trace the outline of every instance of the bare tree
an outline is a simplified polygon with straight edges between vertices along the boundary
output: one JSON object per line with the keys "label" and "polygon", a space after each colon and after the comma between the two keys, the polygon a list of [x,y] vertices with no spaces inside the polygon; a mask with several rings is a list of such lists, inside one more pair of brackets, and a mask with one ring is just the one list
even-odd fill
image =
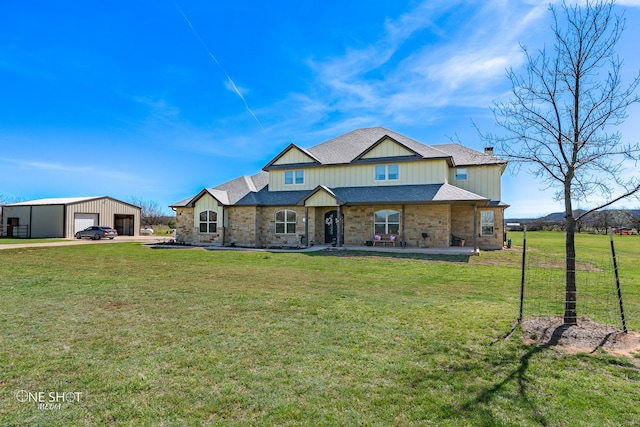
{"label": "bare tree", "polygon": [[[627,118],[626,108],[640,100],[635,93],[640,81],[640,74],[627,85],[622,84],[621,68],[622,62],[615,53],[615,47],[624,29],[624,18],[613,13],[613,2],[587,1],[583,7],[563,3],[560,14],[552,5],[554,44],[553,49],[544,48],[533,54],[522,46],[526,59],[524,76],[520,76],[512,69],[507,72],[511,87],[510,100],[503,102],[495,102],[493,110],[497,125],[506,131],[504,136],[485,135],[514,164],[522,163],[531,166],[531,172],[549,188],[557,188],[556,199],[564,201],[566,233],[566,281],[564,323],[569,326],[577,323],[575,266],[576,262],[575,243],[576,221],[588,214],[638,193],[640,189],[638,178],[623,179],[623,160],[639,161],[640,157],[640,146],[636,144],[623,144],[621,134],[614,128]],[[598,196],[603,201],[595,208],[582,212],[574,218],[573,201],[590,201],[588,196]]]}
{"label": "bare tree", "polygon": [[600,233],[605,234],[611,225],[613,219],[609,209],[605,209],[594,213],[594,227],[599,235]]}
{"label": "bare tree", "polygon": [[629,219],[631,226],[631,228],[635,228],[637,233],[640,235],[640,209],[634,209],[629,211]]}
{"label": "bare tree", "polygon": [[163,215],[162,210],[157,202],[135,197],[130,197],[128,201],[132,204],[141,208],[141,224],[146,226],[150,226],[159,224]]}

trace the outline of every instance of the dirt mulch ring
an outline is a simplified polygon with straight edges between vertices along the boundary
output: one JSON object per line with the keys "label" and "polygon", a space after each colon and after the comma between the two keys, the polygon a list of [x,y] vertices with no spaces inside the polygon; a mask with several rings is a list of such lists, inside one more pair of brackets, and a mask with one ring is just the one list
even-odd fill
{"label": "dirt mulch ring", "polygon": [[592,353],[601,348],[611,354],[631,357],[640,364],[640,359],[636,358],[640,351],[640,334],[636,332],[625,333],[616,327],[598,324],[585,317],[579,318],[576,326],[564,326],[562,317],[540,317],[536,318],[523,319],[522,326],[524,331],[523,338],[526,344],[551,345],[570,353],[577,353],[581,352]]}

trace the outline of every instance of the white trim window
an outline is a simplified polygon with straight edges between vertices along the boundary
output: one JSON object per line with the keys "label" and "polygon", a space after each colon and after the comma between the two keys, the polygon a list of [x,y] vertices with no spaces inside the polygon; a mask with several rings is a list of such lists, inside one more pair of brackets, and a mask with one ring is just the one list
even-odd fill
{"label": "white trim window", "polygon": [[399,164],[390,164],[388,165],[375,165],[375,171],[374,175],[375,177],[375,181],[395,181],[399,180]]}
{"label": "white trim window", "polygon": [[207,211],[201,211],[199,215],[199,227],[200,233],[217,233],[217,212],[209,210]]}
{"label": "white trim window", "polygon": [[484,210],[480,212],[481,224],[481,236],[493,236],[495,227],[494,228],[495,220],[495,212],[491,210]]}
{"label": "white trim window", "polygon": [[289,170],[285,171],[284,176],[285,185],[300,185],[304,184],[304,170]]}
{"label": "white trim window", "polygon": [[275,234],[294,234],[296,231],[296,212],[291,210],[283,210],[275,212]]}
{"label": "white trim window", "polygon": [[399,234],[400,218],[399,212],[394,210],[379,210],[374,213],[374,232],[376,235],[383,234]]}
{"label": "white trim window", "polygon": [[468,179],[468,175],[467,168],[456,168],[455,171],[455,180],[460,181],[465,181]]}

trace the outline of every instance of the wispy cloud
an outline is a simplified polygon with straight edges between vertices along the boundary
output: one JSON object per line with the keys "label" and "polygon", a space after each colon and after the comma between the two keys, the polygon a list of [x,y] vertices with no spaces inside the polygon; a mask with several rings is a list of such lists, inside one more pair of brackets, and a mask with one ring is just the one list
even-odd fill
{"label": "wispy cloud", "polygon": [[110,169],[106,167],[97,168],[90,166],[80,166],[54,162],[38,161],[27,161],[9,158],[0,158],[0,161],[12,163],[21,167],[34,170],[60,173],[68,175],[89,177],[89,175],[94,178],[98,177],[111,179],[119,181],[132,181],[139,180],[140,177],[127,172],[120,171],[115,169]]}
{"label": "wispy cloud", "polygon": [[145,122],[154,126],[161,124],[173,126],[175,122],[179,119],[180,113],[180,109],[175,105],[168,102],[164,99],[160,97],[140,96],[135,97],[127,97],[134,102],[142,106],[146,111],[146,117]]}
{"label": "wispy cloud", "polygon": [[[274,147],[280,147],[289,142],[318,142],[358,127],[374,125],[430,125],[456,114],[464,121],[470,121],[469,111],[474,110],[485,117],[493,100],[507,91],[506,69],[519,67],[525,60],[519,44],[528,45],[532,48],[543,47],[545,30],[549,28],[548,0],[494,0],[483,2],[470,2],[459,0],[425,0],[402,15],[371,24],[379,26],[379,37],[365,46],[345,46],[343,54],[331,57],[311,57],[305,62],[315,75],[315,81],[303,92],[291,93],[284,99],[256,112],[260,117],[268,117],[269,126],[253,132],[245,129],[241,139],[224,131],[232,123],[237,123],[238,117],[228,117],[214,124],[205,133],[185,124],[180,140],[183,147],[227,158],[234,158],[249,149],[267,152]],[[247,92],[227,81],[227,90]]]}
{"label": "wispy cloud", "polygon": [[174,2],[175,6],[187,24],[194,35],[198,40],[208,55],[219,68],[226,78],[227,87],[231,87],[234,93],[237,94],[244,104],[246,109],[262,129],[264,127],[254,112],[250,107],[246,99],[233,80],[223,67],[196,30],[182,9]]}
{"label": "wispy cloud", "polygon": [[617,5],[631,7],[636,7],[640,8],[640,0],[617,0],[616,3]]}
{"label": "wispy cloud", "polygon": [[[471,7],[467,2],[425,1],[409,12],[395,19],[389,19],[384,23],[382,36],[368,47],[361,49],[349,49],[340,57],[310,60],[309,64],[316,72],[320,89],[313,95],[324,98],[333,111],[358,112],[375,111],[391,120],[402,120],[409,117],[419,121],[433,114],[433,110],[449,106],[482,107],[489,105],[492,93],[499,93],[497,86],[504,82],[505,70],[512,66],[517,67],[523,60],[519,44],[520,39],[528,36],[532,27],[540,22],[547,8],[547,3],[526,4],[501,1],[486,2]],[[457,9],[464,9],[464,20],[450,26],[453,20],[458,19]],[[455,28],[447,32],[443,28]]]}
{"label": "wispy cloud", "polygon": [[86,166],[82,166],[66,165],[58,163],[47,162],[39,161],[25,161],[16,159],[8,158],[1,158],[2,161],[7,162],[13,163],[19,165],[23,167],[31,168],[40,170],[55,171],[63,172],[82,173],[90,172],[93,168]]}

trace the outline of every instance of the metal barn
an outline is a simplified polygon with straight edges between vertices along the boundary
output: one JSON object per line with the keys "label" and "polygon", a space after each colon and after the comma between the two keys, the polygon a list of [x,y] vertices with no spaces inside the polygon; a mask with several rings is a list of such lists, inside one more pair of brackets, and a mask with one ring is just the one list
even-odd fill
{"label": "metal barn", "polygon": [[119,235],[135,236],[139,235],[140,223],[140,208],[131,204],[105,196],[95,197],[57,198],[48,198],[4,205],[2,211],[2,236],[11,237],[34,238],[72,238],[76,232],[93,225],[108,226],[116,229]]}

